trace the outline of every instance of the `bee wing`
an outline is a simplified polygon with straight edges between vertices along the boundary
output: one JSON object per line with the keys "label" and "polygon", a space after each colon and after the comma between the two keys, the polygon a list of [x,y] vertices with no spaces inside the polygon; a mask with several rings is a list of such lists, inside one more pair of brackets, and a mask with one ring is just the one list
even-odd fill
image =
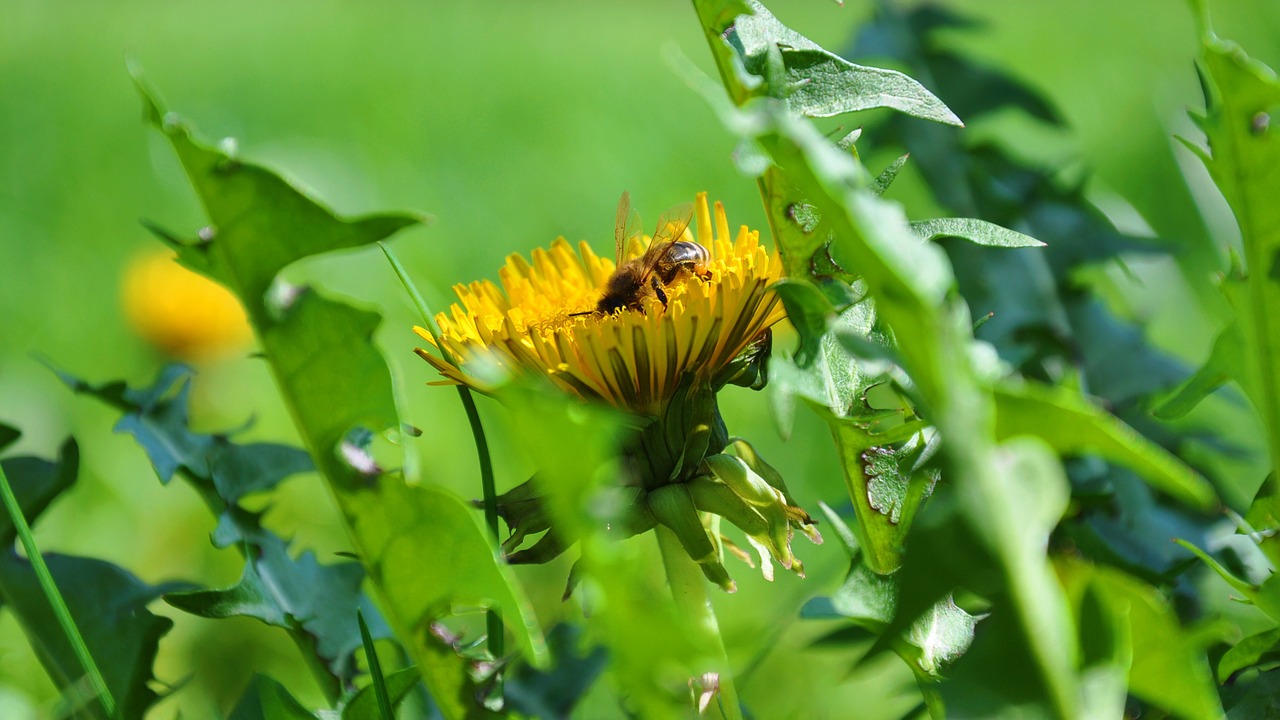
{"label": "bee wing", "polygon": [[668,249],[683,236],[693,217],[694,209],[692,203],[684,203],[668,210],[661,215],[649,246],[642,260],[643,271],[642,282],[647,281]]}
{"label": "bee wing", "polygon": [[625,243],[629,235],[627,231],[628,222],[631,212],[629,191],[624,190],[618,203],[615,228],[615,242],[616,258],[615,267],[620,267],[622,263],[625,249]]}

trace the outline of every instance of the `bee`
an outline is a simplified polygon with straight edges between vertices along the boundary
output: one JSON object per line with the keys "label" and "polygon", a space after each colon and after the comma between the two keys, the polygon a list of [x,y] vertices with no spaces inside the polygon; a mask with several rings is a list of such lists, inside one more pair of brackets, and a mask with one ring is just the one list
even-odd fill
{"label": "bee", "polygon": [[622,308],[643,310],[644,300],[651,297],[655,298],[666,308],[668,299],[665,289],[696,275],[705,279],[709,277],[710,254],[702,244],[677,239],[683,235],[692,218],[692,207],[682,206],[661,216],[648,248],[642,257],[624,261],[625,243],[633,235],[626,230],[631,208],[629,193],[624,191],[619,201],[615,231],[616,269],[606,282],[606,287],[594,311],[578,313],[573,315],[608,315]]}

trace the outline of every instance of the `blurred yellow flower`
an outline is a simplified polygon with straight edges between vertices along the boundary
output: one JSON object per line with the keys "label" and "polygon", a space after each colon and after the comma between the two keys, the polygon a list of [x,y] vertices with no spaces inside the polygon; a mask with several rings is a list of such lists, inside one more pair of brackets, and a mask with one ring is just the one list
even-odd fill
{"label": "blurred yellow flower", "polygon": [[138,255],[126,266],[122,280],[122,303],[127,320],[139,335],[169,356],[186,360],[205,360],[245,347],[252,336],[243,308],[233,294],[221,286],[179,265],[171,251],[160,250]]}
{"label": "blurred yellow flower", "polygon": [[[707,273],[665,287],[666,308],[654,296],[642,300],[643,311],[627,307],[609,315],[593,312],[616,265],[612,259],[598,257],[584,240],[576,253],[564,238],[557,239],[549,249],[534,249],[531,264],[518,254],[510,255],[499,273],[501,288],[488,280],[454,287],[460,301],[435,317],[441,329],[438,342],[464,369],[470,362],[486,357],[513,374],[542,373],[563,389],[588,400],[600,400],[635,413],[654,414],[662,408],[683,381],[713,383],[719,373],[755,343],[765,339],[765,332],[786,315],[771,286],[782,274],[780,258],[759,244],[759,233],[744,226],[733,236],[722,205],[717,201],[712,215],[704,192],[696,197],[694,221],[678,240],[695,240],[710,251]],[[479,381],[448,361],[419,348],[418,353],[450,381],[484,389]],[[623,261],[641,257],[653,239],[639,236],[631,241]],[[438,341],[420,326],[414,330],[433,345]]]}

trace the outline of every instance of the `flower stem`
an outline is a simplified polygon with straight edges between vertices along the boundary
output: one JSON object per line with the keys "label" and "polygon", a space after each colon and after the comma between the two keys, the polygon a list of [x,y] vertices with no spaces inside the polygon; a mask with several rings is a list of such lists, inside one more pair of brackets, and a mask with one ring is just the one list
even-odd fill
{"label": "flower stem", "polygon": [[0,467],[0,496],[27,555],[34,573],[59,625],[96,694],[108,718],[119,718],[118,708],[107,684],[96,664],[63,599],[41,554],[2,467]]}
{"label": "flower stem", "polygon": [[719,679],[719,692],[721,709],[726,720],[742,720],[743,716],[723,641],[707,590],[707,581],[695,562],[688,555],[673,532],[664,526],[658,525],[655,531],[669,583],[677,608],[693,628],[695,642],[713,655]]}
{"label": "flower stem", "polygon": [[[472,394],[469,388],[459,385],[458,392],[468,419],[478,453],[485,521],[495,543],[500,542],[496,498],[496,486],[491,457],[484,429]],[[378,242],[379,246],[413,302],[421,317],[424,327],[432,337],[444,358],[456,367],[459,363],[438,340],[439,333],[428,305],[391,249],[384,242]],[[505,653],[505,635],[501,614],[496,610],[491,609],[486,613],[487,637],[487,646],[491,656],[500,661]]]}

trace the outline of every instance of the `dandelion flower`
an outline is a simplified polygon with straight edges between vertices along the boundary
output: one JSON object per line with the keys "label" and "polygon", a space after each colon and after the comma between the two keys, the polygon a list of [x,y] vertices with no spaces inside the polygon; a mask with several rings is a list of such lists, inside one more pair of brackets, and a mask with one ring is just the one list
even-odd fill
{"label": "dandelion flower", "polygon": [[[667,305],[648,297],[642,310],[625,308],[609,316],[592,312],[616,266],[614,260],[598,256],[582,241],[576,252],[564,238],[532,253],[532,263],[513,253],[499,271],[500,287],[487,280],[454,286],[460,302],[435,317],[441,329],[437,344],[458,362],[458,366],[420,349],[419,354],[450,380],[485,390],[484,385],[461,369],[483,357],[515,375],[541,373],[560,387],[587,400],[598,400],[638,414],[657,414],[684,380],[712,382],[786,314],[770,286],[782,276],[781,259],[759,244],[759,233],[743,226],[732,235],[722,204],[717,202],[713,218],[704,193],[697,196],[694,230],[677,239],[697,241],[710,251],[708,279],[694,277],[666,289]],[[624,261],[642,256],[652,239],[633,238]],[[423,328],[415,330],[433,345],[438,340]]]}
{"label": "dandelion flower", "polygon": [[[666,301],[651,295],[609,314],[595,310],[616,267],[613,259],[597,256],[584,241],[576,250],[562,237],[546,249],[533,250],[531,261],[513,253],[499,271],[499,284],[484,280],[454,287],[460,301],[436,316],[439,335],[420,327],[414,330],[441,352],[439,356],[424,349],[416,351],[450,383],[465,384],[484,393],[493,389],[467,369],[483,363],[495,364],[511,376],[540,376],[586,402],[602,402],[647,420],[623,451],[628,485],[635,489],[635,510],[625,524],[630,535],[662,524],[672,529],[707,577],[728,591],[735,587],[720,561],[726,549],[752,563],[752,559],[719,532],[721,517],[742,529],[760,557],[765,576],[772,579],[772,560],[802,575],[802,566],[790,551],[793,527],[820,541],[812,519],[794,503],[781,478],[744,440],[729,438],[714,396],[726,384],[763,387],[771,344],[771,327],[786,317],[772,286],[782,275],[781,259],[759,243],[759,232],[743,226],[732,234],[723,206],[717,201],[713,215],[704,192],[695,197],[693,222],[673,239],[699,243],[709,251],[705,271],[661,287]],[[511,562],[544,562],[563,552],[569,543],[559,536],[531,481],[498,498],[499,511],[513,531],[505,546]],[[642,257],[654,239],[638,235],[630,240],[622,262]],[[516,551],[526,537],[547,530],[533,547]]]}

